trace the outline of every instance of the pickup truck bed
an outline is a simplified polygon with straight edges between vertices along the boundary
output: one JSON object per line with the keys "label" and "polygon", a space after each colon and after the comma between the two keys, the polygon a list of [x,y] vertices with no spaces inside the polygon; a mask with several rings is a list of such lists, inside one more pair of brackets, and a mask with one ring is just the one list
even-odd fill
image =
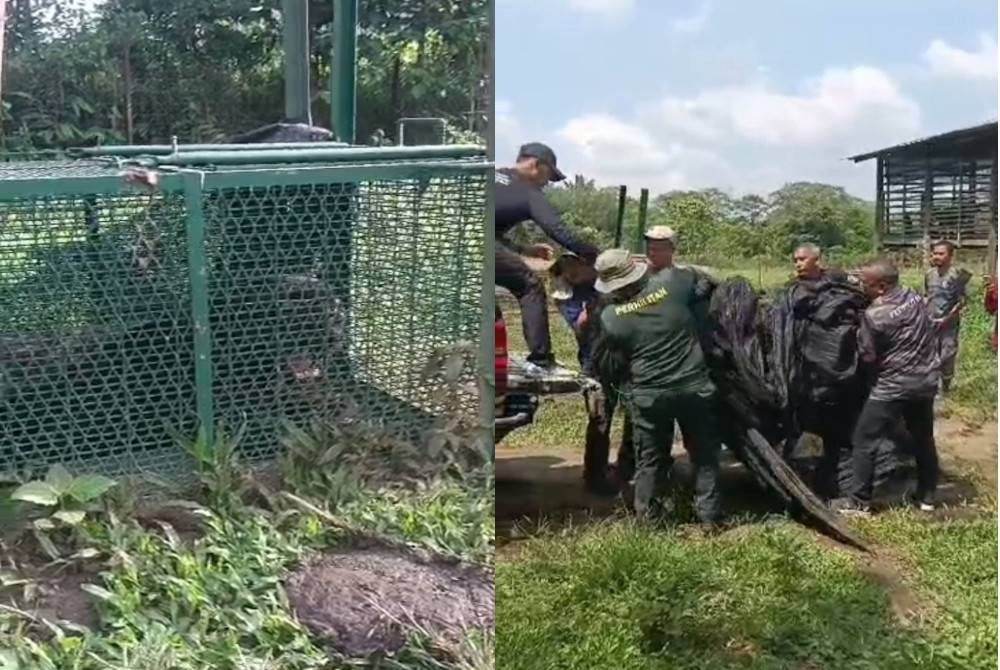
{"label": "pickup truck bed", "polygon": [[579,393],[590,384],[596,383],[573,370],[562,368],[547,372],[540,376],[525,373],[526,363],[523,357],[511,354],[509,358],[508,385],[508,391],[540,395]]}

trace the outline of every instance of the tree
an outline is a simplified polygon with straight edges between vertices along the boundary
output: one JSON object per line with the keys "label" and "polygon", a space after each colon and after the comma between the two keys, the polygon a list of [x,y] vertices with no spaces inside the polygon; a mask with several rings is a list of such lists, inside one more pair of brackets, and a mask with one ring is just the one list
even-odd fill
{"label": "tree", "polygon": [[812,242],[828,250],[839,253],[861,253],[871,248],[871,241],[874,230],[874,213],[870,205],[847,194],[843,188],[824,184],[801,182],[787,185],[770,195],[771,211],[767,219],[774,240],[773,251],[784,254],[792,252],[796,245],[805,242]]}
{"label": "tree", "polygon": [[[284,107],[280,0],[170,0],[109,0],[90,16],[78,0],[8,0],[6,89],[15,94],[3,118],[5,145],[40,148],[128,140],[138,143],[165,143],[174,135],[187,142],[219,140],[282,119]],[[482,132],[487,54],[487,0],[361,0],[358,75],[359,105],[358,138],[368,137],[377,130],[392,138],[400,116],[437,116],[447,119],[453,129]],[[315,123],[327,126],[329,118],[331,3],[327,0],[310,0],[313,35],[311,41]]]}
{"label": "tree", "polygon": [[759,195],[753,194],[749,194],[742,197],[733,204],[734,211],[734,215],[738,222],[746,225],[755,227],[764,224],[770,212],[771,206],[767,199]]}

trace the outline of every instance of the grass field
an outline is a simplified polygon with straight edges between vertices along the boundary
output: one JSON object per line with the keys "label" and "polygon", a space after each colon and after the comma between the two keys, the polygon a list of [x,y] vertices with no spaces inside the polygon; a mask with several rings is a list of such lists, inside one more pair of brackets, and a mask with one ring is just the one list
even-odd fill
{"label": "grass field", "polygon": [[[637,525],[622,514],[603,519],[592,517],[561,527],[541,519],[525,520],[518,534],[528,538],[507,543],[497,557],[497,668],[522,670],[612,668],[658,670],[751,668],[757,670],[960,670],[997,667],[997,532],[995,479],[969,472],[979,489],[973,500],[928,519],[908,510],[893,510],[854,525],[878,549],[875,557],[865,557],[836,546],[784,518],[745,517],[734,529],[710,538],[684,525],[654,531]],[[979,431],[996,421],[996,359],[989,343],[992,321],[983,313],[976,293],[965,316],[960,363],[953,396],[942,413]],[[545,399],[533,426],[512,435],[502,444],[515,454],[519,448],[570,450],[583,445],[584,409],[579,397]],[[720,274],[742,274],[766,287],[778,285],[787,274],[781,267],[723,269]],[[569,331],[554,313],[553,336],[558,358],[568,363],[575,361],[575,344]],[[505,310],[513,349],[523,347],[516,310]],[[904,281],[919,283],[919,273],[908,270]]]}

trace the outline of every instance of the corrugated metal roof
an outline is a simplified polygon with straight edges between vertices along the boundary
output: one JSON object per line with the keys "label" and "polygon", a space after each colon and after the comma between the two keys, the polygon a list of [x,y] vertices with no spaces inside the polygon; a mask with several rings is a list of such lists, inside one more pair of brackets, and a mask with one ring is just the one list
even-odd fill
{"label": "corrugated metal roof", "polygon": [[865,161],[890,152],[916,147],[922,144],[953,141],[972,137],[992,130],[996,134],[998,121],[994,120],[971,127],[960,129],[907,142],[849,157],[847,158],[857,163]]}

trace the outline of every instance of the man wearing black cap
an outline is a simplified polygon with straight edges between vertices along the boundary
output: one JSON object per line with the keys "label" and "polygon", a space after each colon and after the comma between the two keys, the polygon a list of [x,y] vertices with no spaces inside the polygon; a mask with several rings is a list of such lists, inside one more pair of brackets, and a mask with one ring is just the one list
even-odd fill
{"label": "man wearing black cap", "polygon": [[540,368],[550,368],[556,366],[551,346],[545,291],[541,278],[527,266],[522,256],[550,259],[553,250],[547,245],[520,246],[504,237],[518,224],[529,220],[534,222],[554,241],[591,263],[596,257],[599,249],[580,240],[563,222],[560,215],[540,190],[549,183],[565,180],[565,175],[558,169],[555,153],[547,146],[540,143],[530,143],[521,147],[514,167],[498,169],[496,173],[495,208],[496,261],[495,272],[495,283],[509,291],[520,301],[524,336],[530,351],[526,361]]}

